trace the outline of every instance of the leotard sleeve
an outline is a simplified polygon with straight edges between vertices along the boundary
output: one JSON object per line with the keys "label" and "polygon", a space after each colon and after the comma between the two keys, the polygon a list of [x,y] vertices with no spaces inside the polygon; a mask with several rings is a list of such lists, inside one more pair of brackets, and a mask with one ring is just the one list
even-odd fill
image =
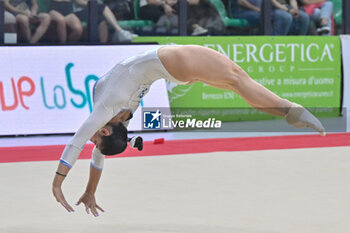
{"label": "leotard sleeve", "polygon": [[60,162],[64,164],[70,168],[74,165],[75,161],[77,160],[82,149],[86,142],[101,128],[108,123],[113,116],[113,110],[109,109],[101,102],[94,106],[93,111],[81,126],[75,134],[69,144],[67,144],[62,154]]}
{"label": "leotard sleeve", "polygon": [[91,165],[91,166],[99,170],[102,170],[103,168],[104,163],[105,155],[102,154],[96,147],[95,145],[92,152]]}

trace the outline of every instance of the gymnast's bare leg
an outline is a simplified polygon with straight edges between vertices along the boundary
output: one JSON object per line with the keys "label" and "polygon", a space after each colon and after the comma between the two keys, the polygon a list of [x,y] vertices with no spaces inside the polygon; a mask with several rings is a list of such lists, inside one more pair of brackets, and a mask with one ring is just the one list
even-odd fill
{"label": "gymnast's bare leg", "polygon": [[169,46],[159,48],[158,55],[165,68],[175,78],[180,81],[192,83],[199,81],[220,89],[232,90],[238,94],[249,104],[253,107],[262,111],[278,116],[285,116],[288,123],[298,128],[305,127],[312,127],[324,136],[324,128],[318,119],[301,106],[281,98],[263,86],[252,79],[242,68],[225,56],[211,49],[194,45],[188,45],[184,46]]}

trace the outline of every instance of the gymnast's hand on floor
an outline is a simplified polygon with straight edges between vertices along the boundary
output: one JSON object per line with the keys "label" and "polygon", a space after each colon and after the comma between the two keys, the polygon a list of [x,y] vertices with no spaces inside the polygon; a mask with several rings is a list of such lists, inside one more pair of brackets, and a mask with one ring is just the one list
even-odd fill
{"label": "gymnast's hand on floor", "polygon": [[69,212],[74,212],[74,209],[69,205],[65,199],[65,198],[62,191],[61,186],[53,186],[52,189],[53,194],[55,197],[57,201],[58,202]]}
{"label": "gymnast's hand on floor", "polygon": [[85,192],[76,204],[77,207],[80,203],[84,203],[87,214],[89,214],[91,210],[91,213],[96,217],[100,216],[99,215],[97,209],[103,212],[105,211],[102,208],[96,204],[96,202],[94,194],[86,192]]}

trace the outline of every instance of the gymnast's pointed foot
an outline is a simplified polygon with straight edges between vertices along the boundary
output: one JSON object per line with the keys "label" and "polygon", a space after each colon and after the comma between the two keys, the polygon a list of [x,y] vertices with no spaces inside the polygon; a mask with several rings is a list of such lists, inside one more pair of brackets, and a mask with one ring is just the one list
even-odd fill
{"label": "gymnast's pointed foot", "polygon": [[292,103],[292,105],[289,110],[286,116],[285,117],[288,124],[292,125],[297,128],[311,127],[320,133],[320,135],[325,136],[326,134],[325,130],[322,124],[317,118],[301,105],[294,103]]}

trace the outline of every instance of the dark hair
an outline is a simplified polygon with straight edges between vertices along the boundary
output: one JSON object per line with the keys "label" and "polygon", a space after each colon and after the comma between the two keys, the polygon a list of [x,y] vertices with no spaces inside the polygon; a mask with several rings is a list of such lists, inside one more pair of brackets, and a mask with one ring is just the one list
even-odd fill
{"label": "dark hair", "polygon": [[121,153],[126,149],[127,145],[127,128],[120,122],[116,124],[110,124],[108,125],[112,127],[112,131],[111,135],[107,136],[102,136],[101,149],[101,153],[105,155],[113,155]]}

